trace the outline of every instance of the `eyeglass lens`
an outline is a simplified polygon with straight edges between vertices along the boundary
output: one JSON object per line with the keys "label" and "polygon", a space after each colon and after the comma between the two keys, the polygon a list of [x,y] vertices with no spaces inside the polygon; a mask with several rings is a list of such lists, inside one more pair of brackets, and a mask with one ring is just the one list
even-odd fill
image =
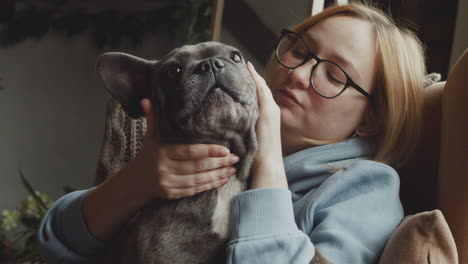
{"label": "eyeglass lens", "polygon": [[[326,61],[322,61],[313,66],[310,81],[314,89],[321,95],[325,97],[334,97],[340,94],[345,88],[348,79],[342,69],[332,62]],[[276,56],[280,64],[281,64],[287,68],[293,69],[305,62],[305,60],[309,59],[309,51],[307,45],[303,39],[292,33],[286,33],[280,40],[277,46],[276,52]]]}

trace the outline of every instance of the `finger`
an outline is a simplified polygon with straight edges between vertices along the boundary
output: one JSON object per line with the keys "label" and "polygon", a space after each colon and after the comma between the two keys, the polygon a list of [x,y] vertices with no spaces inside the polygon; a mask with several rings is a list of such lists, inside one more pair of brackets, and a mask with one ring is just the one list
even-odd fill
{"label": "finger", "polygon": [[266,100],[270,99],[273,100],[272,98],[272,94],[264,79],[257,73],[252,63],[248,62],[247,63],[247,67],[251,76],[255,83],[256,84],[257,94],[259,106],[261,106],[265,104]]}
{"label": "finger", "polygon": [[187,175],[195,173],[210,171],[216,169],[224,167],[235,164],[239,161],[239,157],[235,154],[231,154],[225,157],[215,158],[210,157],[210,158],[193,159],[185,160],[179,160],[175,162],[169,164],[172,168],[173,173],[177,175]]}
{"label": "finger", "polygon": [[179,160],[197,159],[211,157],[224,157],[229,155],[230,151],[225,147],[220,145],[212,144],[177,144],[172,146],[174,147],[169,148],[167,152],[168,157],[172,159]]}
{"label": "finger", "polygon": [[233,165],[224,167],[208,171],[193,174],[189,175],[177,175],[171,179],[172,188],[181,189],[200,186],[200,185],[204,185],[212,183],[229,177],[234,175],[238,171]]}
{"label": "finger", "polygon": [[257,89],[261,89],[260,90],[264,87],[263,83],[265,83],[264,79],[256,72],[255,68],[251,62],[247,62],[247,68],[249,72],[257,87]]}
{"label": "finger", "polygon": [[221,187],[222,186],[229,181],[230,177],[228,177],[205,184],[199,185],[195,187],[181,188],[177,189],[173,189],[173,190],[168,198],[171,199],[177,199],[185,197],[192,196],[199,193],[217,188]]}
{"label": "finger", "polygon": [[140,104],[145,114],[146,121],[147,125],[145,136],[154,136],[156,131],[157,131],[156,122],[153,106],[150,99],[144,98],[146,99],[141,100]]}

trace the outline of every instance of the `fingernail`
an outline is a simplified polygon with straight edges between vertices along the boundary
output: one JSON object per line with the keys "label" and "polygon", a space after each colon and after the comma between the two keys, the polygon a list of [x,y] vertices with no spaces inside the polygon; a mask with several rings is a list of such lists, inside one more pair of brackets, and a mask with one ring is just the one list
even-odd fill
{"label": "fingernail", "polygon": [[229,159],[230,163],[235,163],[239,161],[240,159],[237,155],[233,154],[230,159],[230,161]]}
{"label": "fingernail", "polygon": [[234,167],[230,167],[228,170],[228,171],[229,176],[233,176],[231,175],[235,173],[237,169]]}
{"label": "fingernail", "polygon": [[225,148],[221,148],[218,152],[220,156],[225,156],[229,155],[230,151],[229,150]]}
{"label": "fingernail", "polygon": [[255,71],[255,67],[253,65],[250,61],[246,62],[248,63],[248,66],[249,64],[251,68]]}

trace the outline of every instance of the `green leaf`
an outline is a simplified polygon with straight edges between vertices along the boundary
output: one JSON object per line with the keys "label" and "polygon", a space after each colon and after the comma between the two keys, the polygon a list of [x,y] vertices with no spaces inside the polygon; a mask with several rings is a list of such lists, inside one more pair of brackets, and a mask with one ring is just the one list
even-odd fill
{"label": "green leaf", "polygon": [[116,11],[111,5],[106,9],[97,12],[91,8],[74,8],[68,9],[67,5],[71,3],[71,0],[47,0],[47,5],[37,5],[37,0],[16,0],[14,6],[11,17],[0,23],[0,45],[6,47],[11,46],[31,38],[39,39],[52,32],[58,33],[70,37],[87,31],[95,47],[100,51],[106,47],[116,48],[122,44],[130,44],[135,47],[142,43],[148,34],[160,33],[162,31],[166,32],[172,36],[175,45],[181,45],[187,43],[195,43],[209,39],[209,34],[205,34],[206,30],[210,28],[211,21],[210,19],[213,9],[211,0],[178,0],[165,7],[135,12],[124,10]]}
{"label": "green leaf", "polygon": [[36,193],[36,192],[29,182],[26,179],[23,174],[22,170],[20,169],[19,171],[20,175],[23,185],[28,192],[34,199],[37,205],[39,210],[39,214],[41,217],[42,218],[47,210],[48,209],[46,205],[42,200]]}
{"label": "green leaf", "polygon": [[39,228],[41,219],[38,218],[33,216],[22,216],[20,219],[21,222],[25,227],[33,229],[37,229]]}

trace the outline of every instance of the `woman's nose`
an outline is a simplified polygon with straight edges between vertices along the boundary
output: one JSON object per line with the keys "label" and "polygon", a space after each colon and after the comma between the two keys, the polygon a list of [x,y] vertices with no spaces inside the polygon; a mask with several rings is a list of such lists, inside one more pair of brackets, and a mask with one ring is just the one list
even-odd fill
{"label": "woman's nose", "polygon": [[311,79],[311,73],[313,68],[316,64],[315,60],[311,59],[304,64],[298,67],[293,70],[290,70],[289,74],[289,78],[293,81],[294,87],[295,88],[303,89],[307,89],[311,88],[310,77]]}

